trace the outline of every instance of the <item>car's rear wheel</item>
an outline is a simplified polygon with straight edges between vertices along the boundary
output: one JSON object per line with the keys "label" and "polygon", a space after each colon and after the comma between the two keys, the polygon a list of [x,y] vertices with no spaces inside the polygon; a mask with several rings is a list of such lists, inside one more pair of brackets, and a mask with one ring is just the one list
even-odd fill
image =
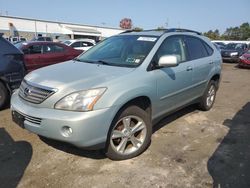
{"label": "car's rear wheel", "polygon": [[213,80],[211,80],[208,85],[201,99],[200,104],[200,109],[204,111],[207,111],[211,109],[215,101],[217,89],[217,85],[215,81]]}
{"label": "car's rear wheel", "polygon": [[3,83],[1,81],[0,84],[0,109],[3,109],[6,105],[9,99],[9,94],[7,89]]}
{"label": "car's rear wheel", "polygon": [[151,121],[149,114],[142,109],[137,106],[130,106],[125,109],[119,113],[113,121],[108,137],[108,141],[106,151],[106,156],[113,160],[123,160],[135,157],[145,151],[149,144],[151,139],[152,129]]}

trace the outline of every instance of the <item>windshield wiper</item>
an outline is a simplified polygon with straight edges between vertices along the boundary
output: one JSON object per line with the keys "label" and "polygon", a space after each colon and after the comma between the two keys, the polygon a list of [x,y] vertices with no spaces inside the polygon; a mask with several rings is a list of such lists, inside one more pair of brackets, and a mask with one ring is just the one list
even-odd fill
{"label": "windshield wiper", "polygon": [[113,64],[106,61],[102,60],[99,60],[96,62],[104,65],[111,65]]}
{"label": "windshield wiper", "polygon": [[73,60],[75,61],[82,62],[79,58],[74,58]]}

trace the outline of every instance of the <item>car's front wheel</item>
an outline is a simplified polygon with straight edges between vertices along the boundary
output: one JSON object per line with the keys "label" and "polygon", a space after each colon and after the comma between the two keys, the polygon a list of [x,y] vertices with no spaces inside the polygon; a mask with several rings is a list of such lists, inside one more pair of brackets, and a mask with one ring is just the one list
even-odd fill
{"label": "car's front wheel", "polygon": [[108,142],[106,150],[106,156],[113,160],[123,160],[135,157],[145,151],[149,144],[151,139],[152,130],[152,126],[149,114],[142,109],[137,106],[132,105],[128,107],[119,113],[113,121],[108,137]]}

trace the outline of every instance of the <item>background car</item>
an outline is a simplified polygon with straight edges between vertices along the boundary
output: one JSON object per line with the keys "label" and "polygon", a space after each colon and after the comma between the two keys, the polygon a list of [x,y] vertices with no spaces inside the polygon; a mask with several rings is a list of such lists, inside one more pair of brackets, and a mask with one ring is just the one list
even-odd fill
{"label": "background car", "polygon": [[215,43],[222,49],[224,49],[226,46],[226,44],[222,42],[212,42]]}
{"label": "background car", "polygon": [[6,37],[5,39],[14,44],[21,42],[24,42],[28,40],[24,37],[20,36],[21,37]]}
{"label": "background car", "polygon": [[52,41],[54,40],[50,37],[38,36],[39,37],[35,37],[30,41]]}
{"label": "background car", "polygon": [[248,50],[248,48],[247,44],[243,43],[230,43],[226,45],[225,49],[221,50],[221,56],[222,54],[223,61],[234,62],[239,62],[239,57]]}
{"label": "background car", "polygon": [[243,67],[250,68],[250,50],[249,50],[241,56],[240,57],[240,61],[238,65],[240,66],[238,67]]}
{"label": "background car", "polygon": [[16,44],[16,48],[17,46],[24,54],[24,61],[28,72],[42,67],[57,63],[62,62],[73,59],[83,52],[80,50],[73,49],[73,48],[68,46],[61,43],[53,42],[44,42],[32,41],[30,42],[24,43],[20,43]]}
{"label": "background car", "polygon": [[216,43],[212,42],[212,43],[217,49],[218,50],[221,52],[224,48],[224,47],[219,45]]}
{"label": "background car", "polygon": [[63,43],[76,49],[77,49],[85,51],[89,49],[95,45],[96,45],[96,44],[95,40],[91,39],[78,39],[76,40],[68,40],[63,42]]}
{"label": "background car", "polygon": [[23,78],[25,74],[25,68],[23,60],[23,53],[15,47],[15,46],[5,39],[0,35],[0,49],[1,47],[0,54],[0,109],[4,108],[7,103],[9,102],[10,94],[11,94],[13,90],[17,89],[20,85]]}

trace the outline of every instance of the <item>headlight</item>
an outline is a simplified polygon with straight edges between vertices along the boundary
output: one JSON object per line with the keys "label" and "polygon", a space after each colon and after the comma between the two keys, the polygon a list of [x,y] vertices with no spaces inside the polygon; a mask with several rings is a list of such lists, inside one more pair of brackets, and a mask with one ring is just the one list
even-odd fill
{"label": "headlight", "polygon": [[238,54],[238,52],[233,52],[229,54],[232,56],[237,56]]}
{"label": "headlight", "polygon": [[68,95],[64,97],[55,104],[55,108],[57,109],[75,111],[91,111],[98,100],[106,90],[106,88],[95,88],[97,89],[93,89],[75,92]]}
{"label": "headlight", "polygon": [[240,56],[240,59],[244,60],[247,59],[245,56]]}

